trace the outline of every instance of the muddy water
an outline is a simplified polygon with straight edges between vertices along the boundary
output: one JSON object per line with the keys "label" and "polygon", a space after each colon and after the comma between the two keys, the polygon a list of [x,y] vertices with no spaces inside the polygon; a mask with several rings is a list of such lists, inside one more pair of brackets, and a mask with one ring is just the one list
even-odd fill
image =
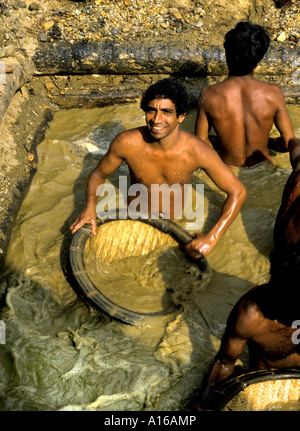
{"label": "muddy water", "polygon": [[[268,255],[272,247],[272,232],[283,188],[290,171],[288,154],[272,155],[273,164],[266,162],[253,169],[235,169],[235,173],[246,186],[248,197],[240,214],[207,258],[211,271],[210,279],[204,283],[191,273],[182,284],[172,278],[174,273],[169,274],[169,279],[176,285],[174,301],[181,306],[174,312],[162,317],[150,318],[136,326],[128,326],[98,314],[77,297],[63,273],[67,263],[70,238],[68,227],[84,204],[84,190],[88,174],[105,152],[113,136],[122,130],[144,124],[144,117],[136,104],[97,109],[58,112],[50,125],[45,140],[38,147],[39,168],[19,215],[13,234],[6,262],[6,272],[0,283],[2,306],[0,318],[6,325],[6,344],[0,345],[0,410],[182,410],[185,402],[200,383],[219,345],[229,311],[240,296],[254,285],[264,283],[269,277]],[[193,183],[204,183],[205,209],[205,221],[203,229],[207,230],[217,219],[224,197],[201,170],[193,176]],[[292,107],[290,111],[296,133],[300,136],[299,107]],[[193,132],[195,115],[192,111],[182,126]],[[118,176],[129,174],[124,165],[108,180],[117,185]],[[247,366],[247,351],[240,360]]]}

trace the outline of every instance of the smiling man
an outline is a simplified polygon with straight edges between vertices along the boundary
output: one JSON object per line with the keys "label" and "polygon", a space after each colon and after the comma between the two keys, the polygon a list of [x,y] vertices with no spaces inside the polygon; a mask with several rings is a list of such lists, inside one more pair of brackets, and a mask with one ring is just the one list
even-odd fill
{"label": "smiling man", "polygon": [[[131,184],[142,184],[148,190],[148,209],[151,214],[151,186],[164,184],[171,186],[178,184],[182,188],[189,183],[193,173],[197,169],[202,168],[217,186],[227,194],[219,219],[208,233],[198,233],[196,237],[186,245],[186,252],[193,258],[197,259],[210,252],[237,215],[246,197],[246,192],[244,187],[211,147],[191,133],[181,130],[179,126],[183,121],[188,111],[188,96],[186,90],[181,84],[174,80],[166,78],[150,86],[146,91],[141,100],[141,108],[145,113],[146,126],[141,127],[122,132],[115,137],[111,143],[108,151],[89,176],[86,191],[86,204],[83,211],[70,227],[73,234],[86,223],[92,224],[92,233],[96,234],[97,223],[96,204],[98,187],[105,183],[106,177],[112,173],[125,161],[129,167]],[[162,213],[163,196],[160,196],[157,212]],[[170,208],[176,208],[171,195]],[[170,218],[174,218],[176,214],[172,213]]]}

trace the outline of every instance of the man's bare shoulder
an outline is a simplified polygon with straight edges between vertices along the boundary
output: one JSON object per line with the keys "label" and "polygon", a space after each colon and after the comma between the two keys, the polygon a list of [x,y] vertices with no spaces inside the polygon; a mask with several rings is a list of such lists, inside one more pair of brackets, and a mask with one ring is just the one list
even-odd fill
{"label": "man's bare shoulder", "polygon": [[204,100],[212,95],[217,94],[221,88],[225,85],[224,82],[226,81],[223,81],[218,83],[212,84],[207,86],[202,89],[199,96],[199,100],[200,102]]}
{"label": "man's bare shoulder", "polygon": [[115,136],[110,145],[110,150],[112,150],[116,151],[120,149],[128,147],[137,146],[141,144],[141,142],[144,142],[143,135],[144,137],[146,127],[139,127],[141,128],[137,128],[126,130],[121,132],[117,135]]}
{"label": "man's bare shoulder", "polygon": [[181,136],[185,139],[181,139],[179,144],[180,148],[181,159],[185,157],[193,171],[199,169],[203,169],[207,172],[214,169],[216,173],[217,172],[226,171],[229,169],[222,161],[220,157],[216,151],[208,144],[200,138],[188,132],[183,131]]}
{"label": "man's bare shoulder", "polygon": [[250,338],[257,332],[264,320],[264,317],[260,309],[257,304],[256,299],[257,295],[261,289],[267,285],[259,286],[252,289],[243,296],[240,299],[236,304],[233,310],[232,315],[232,320],[231,322],[235,332],[238,332],[241,337]]}
{"label": "man's bare shoulder", "polygon": [[123,143],[134,140],[139,139],[141,139],[143,135],[145,132],[146,127],[142,127],[125,130],[116,135],[112,142]]}
{"label": "man's bare shoulder", "polygon": [[227,94],[230,89],[228,88],[228,84],[226,80],[213,84],[203,88],[200,93],[198,100],[198,104],[202,109],[210,111],[218,108],[220,102],[225,94]]}
{"label": "man's bare shoulder", "polygon": [[[220,92],[226,91],[236,87],[241,87],[241,83],[239,79],[230,79],[228,78],[222,81],[208,86],[203,88],[200,93],[199,100],[204,99],[211,96],[220,94]],[[272,92],[270,93],[282,94],[282,90],[277,84],[259,80],[252,78],[242,83],[248,87],[255,87],[262,90]]]}
{"label": "man's bare shoulder", "polygon": [[256,299],[257,294],[261,286],[256,286],[244,294],[236,303],[232,310],[231,315],[231,322],[235,325],[240,324],[243,320],[252,321],[258,318],[262,314],[257,304]]}
{"label": "man's bare shoulder", "polygon": [[241,298],[237,305],[238,311],[238,313],[243,314],[247,317],[252,316],[250,315],[255,316],[259,311],[259,309],[256,302],[254,293],[256,292],[256,288],[255,290],[251,291],[247,294]]}
{"label": "man's bare shoulder", "polygon": [[253,81],[255,84],[260,86],[263,87],[263,86],[271,90],[271,91],[282,92],[282,91],[279,86],[275,83],[265,81],[257,79],[253,79]]}
{"label": "man's bare shoulder", "polygon": [[265,92],[265,94],[269,94],[268,93],[277,97],[282,97],[283,95],[283,93],[280,87],[276,84],[258,80],[252,80],[254,81],[257,88]]}

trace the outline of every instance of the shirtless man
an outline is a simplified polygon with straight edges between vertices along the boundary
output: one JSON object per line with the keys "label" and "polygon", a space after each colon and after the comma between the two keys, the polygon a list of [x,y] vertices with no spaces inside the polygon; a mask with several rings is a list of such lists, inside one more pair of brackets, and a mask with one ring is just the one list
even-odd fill
{"label": "shirtless man", "polygon": [[299,309],[300,295],[299,285],[300,273],[300,139],[295,138],[289,143],[290,159],[293,170],[286,184],[280,209],[276,220],[274,232],[274,249],[270,255],[271,265],[271,277],[269,283],[255,287],[242,296],[230,313],[219,351],[216,356],[210,372],[202,398],[203,406],[216,384],[234,373],[236,361],[243,352],[248,343],[251,369],[285,368],[300,367],[300,342],[298,326],[300,322],[300,313]]}
{"label": "shirtless man", "polygon": [[289,144],[290,157],[291,165],[293,169],[288,179],[284,189],[280,208],[278,212],[274,228],[274,247],[280,251],[284,246],[286,244],[295,244],[300,238],[300,138],[296,138],[291,140]]}
{"label": "shirtless man", "polygon": [[[294,134],[281,89],[277,85],[259,81],[253,77],[253,71],[268,50],[269,44],[269,37],[263,28],[257,25],[245,22],[241,22],[226,34],[224,45],[229,74],[224,81],[204,88],[200,94],[194,134],[215,148],[224,162],[231,167],[251,167],[261,162],[269,157],[268,147],[276,151],[287,152],[290,139],[294,138]],[[269,133],[272,127],[274,123],[281,136],[275,139],[269,138]],[[212,127],[217,136],[208,135]]]}
{"label": "shirtless man", "polygon": [[132,184],[141,183],[147,187],[149,197],[151,195],[151,184],[166,184],[170,186],[174,184],[188,184],[194,171],[201,167],[222,191],[223,190],[227,195],[221,211],[220,218],[208,233],[198,233],[196,237],[186,245],[186,252],[193,258],[198,259],[211,251],[224,232],[236,217],[246,197],[245,188],[222,161],[216,152],[207,144],[194,135],[179,128],[188,110],[188,99],[186,91],[179,83],[170,79],[164,79],[149,87],[142,99],[141,106],[145,113],[146,126],[141,127],[122,132],[115,137],[111,143],[109,150],[89,176],[86,191],[86,202],[85,209],[70,227],[73,234],[86,223],[90,223],[92,227],[92,233],[96,234],[97,221],[95,208],[96,200],[96,193],[99,186],[104,183],[108,175],[112,173],[125,161],[129,168]]}

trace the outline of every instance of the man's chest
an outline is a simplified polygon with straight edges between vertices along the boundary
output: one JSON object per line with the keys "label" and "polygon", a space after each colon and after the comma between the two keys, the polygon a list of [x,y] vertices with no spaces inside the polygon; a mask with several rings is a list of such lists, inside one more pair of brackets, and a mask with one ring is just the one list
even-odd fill
{"label": "man's chest", "polygon": [[133,181],[141,183],[148,187],[152,184],[166,184],[170,185],[175,184],[183,184],[189,182],[193,171],[187,162],[184,158],[180,159],[179,157],[166,157],[151,155],[148,154],[146,157],[139,157],[127,160],[126,159]]}

